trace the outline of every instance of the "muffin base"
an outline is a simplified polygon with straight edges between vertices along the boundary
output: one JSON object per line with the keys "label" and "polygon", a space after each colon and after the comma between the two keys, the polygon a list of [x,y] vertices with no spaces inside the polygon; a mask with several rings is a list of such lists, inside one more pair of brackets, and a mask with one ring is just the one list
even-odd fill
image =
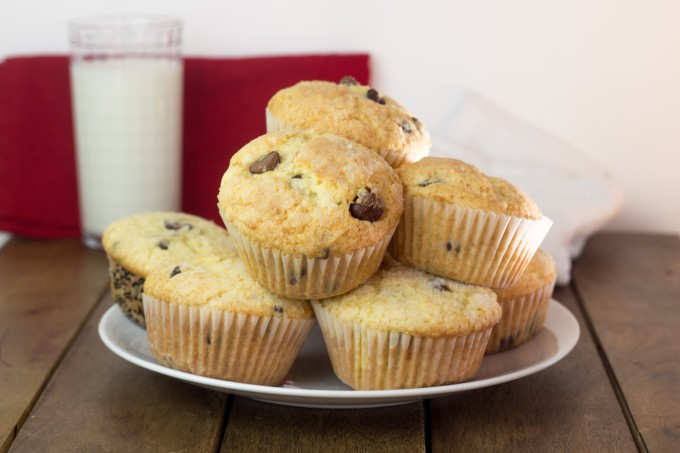
{"label": "muffin base", "polygon": [[297,299],[320,299],[342,294],[355,288],[367,280],[379,268],[394,230],[376,244],[339,256],[317,257],[309,257],[305,255],[287,255],[278,250],[261,246],[245,237],[233,224],[224,222],[233,238],[240,257],[250,275],[261,284],[272,292],[280,296]]}
{"label": "muffin base", "polygon": [[146,327],[142,296],[145,278],[142,277],[127,270],[108,256],[110,281],[110,288],[113,299],[123,312],[130,320],[144,328]]}
{"label": "muffin base", "polygon": [[404,212],[389,247],[390,254],[399,261],[425,271],[467,283],[498,288],[509,287],[520,277],[552,225],[552,221],[545,217],[537,220],[510,216],[406,195]]}
{"label": "muffin base", "polygon": [[283,382],[299,351],[315,322],[314,318],[299,320],[277,317],[264,317],[219,311],[204,307],[190,307],[158,300],[145,293],[143,297],[146,316],[148,341],[151,352],[160,364],[175,369],[213,378],[260,385],[277,386]]}
{"label": "muffin base", "polygon": [[322,307],[317,301],[312,304],[321,329],[334,372],[339,379],[356,390],[398,389],[428,387],[456,383],[472,378],[480,367],[491,331],[491,327],[465,336],[434,338],[413,336],[396,332],[385,332],[364,326],[357,322],[353,323],[341,321]]}
{"label": "muffin base", "polygon": [[541,329],[545,321],[551,296],[553,292],[555,281],[554,281],[529,294],[510,299],[499,301],[503,311],[499,322],[493,329],[485,353],[489,354],[506,351],[525,343],[534,337]]}

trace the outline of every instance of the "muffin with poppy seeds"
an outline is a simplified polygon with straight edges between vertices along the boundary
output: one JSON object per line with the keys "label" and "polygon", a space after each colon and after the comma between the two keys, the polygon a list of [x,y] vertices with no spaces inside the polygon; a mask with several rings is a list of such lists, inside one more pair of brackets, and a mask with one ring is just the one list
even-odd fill
{"label": "muffin with poppy seeds", "polygon": [[288,128],[312,129],[323,132],[339,135],[361,144],[373,150],[386,160],[394,169],[405,163],[417,161],[428,154],[431,143],[429,135],[423,123],[401,104],[371,87],[359,84],[353,77],[345,77],[338,83],[323,81],[303,81],[279,91],[269,101],[266,109],[267,131],[273,131]]}
{"label": "muffin with poppy seeds", "polygon": [[286,130],[266,134],[251,141],[234,155],[222,180],[218,196],[219,211],[236,244],[239,254],[251,275],[264,286],[276,294],[287,297],[309,299],[328,297],[349,291],[365,281],[379,266],[403,209],[402,187],[394,170],[379,156],[365,147],[342,137],[303,130]]}
{"label": "muffin with poppy seeds", "polygon": [[180,212],[148,212],[137,214],[120,219],[108,225],[103,234],[102,242],[109,261],[110,287],[113,298],[127,317],[144,328],[145,321],[142,298],[145,279],[151,271],[169,261],[180,261],[204,255],[237,256],[235,245],[226,229],[200,217]]}

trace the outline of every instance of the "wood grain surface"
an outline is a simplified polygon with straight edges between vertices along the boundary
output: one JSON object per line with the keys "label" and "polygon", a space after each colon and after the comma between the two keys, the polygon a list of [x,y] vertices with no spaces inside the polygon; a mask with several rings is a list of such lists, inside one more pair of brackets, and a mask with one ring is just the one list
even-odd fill
{"label": "wood grain surface", "polygon": [[554,297],[569,309],[579,320],[581,335],[575,349],[557,364],[536,374],[500,385],[458,394],[448,398],[432,400],[430,404],[432,452],[458,451],[457,446],[461,446],[461,451],[472,452],[500,451],[507,452],[591,451],[624,452],[637,451],[616,398],[601,364],[594,344],[583,324],[573,293],[566,287],[557,290]]}
{"label": "wood grain surface", "polygon": [[105,310],[113,303],[108,293],[92,315],[53,376],[12,446],[10,452],[91,452],[100,451],[123,452],[215,452],[219,446],[227,399],[225,395],[194,386],[142,369],[119,358],[106,348],[98,337],[97,325]]}
{"label": "wood grain surface", "polygon": [[14,238],[0,250],[0,451],[6,451],[66,349],[76,335],[102,293],[106,290],[108,280],[106,262],[103,254],[84,247],[79,240],[47,241],[25,240]]}
{"label": "wood grain surface", "polygon": [[680,238],[676,236],[657,236],[626,234],[608,234],[591,237],[583,254],[574,264],[574,283],[622,393],[624,407],[630,411],[632,428],[642,449],[657,452],[680,451]]}
{"label": "wood grain surface", "polygon": [[360,409],[317,409],[282,406],[236,397],[229,416],[221,452],[344,452],[424,452],[426,443],[424,420],[423,403],[413,403],[405,405],[380,408]]}

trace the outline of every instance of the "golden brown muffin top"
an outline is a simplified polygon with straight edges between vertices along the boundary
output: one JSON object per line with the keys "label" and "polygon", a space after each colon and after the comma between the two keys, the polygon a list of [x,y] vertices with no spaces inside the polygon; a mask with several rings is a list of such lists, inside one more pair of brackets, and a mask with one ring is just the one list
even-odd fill
{"label": "golden brown muffin top", "polygon": [[313,258],[333,256],[351,252],[377,243],[394,229],[403,211],[402,187],[395,172],[384,160],[363,146],[338,136],[307,131],[288,130],[263,135],[250,142],[234,155],[222,180],[218,198],[218,206],[225,223],[232,224],[249,239],[267,248],[274,248],[286,254],[303,254]]}
{"label": "golden brown muffin top", "polygon": [[427,157],[417,162],[401,166],[397,171],[404,187],[404,194],[436,201],[518,217],[534,219],[538,219],[542,217],[540,210],[534,201],[518,187],[503,179],[485,175],[476,167],[459,160],[448,158]]}
{"label": "golden brown muffin top", "polygon": [[513,285],[507,288],[494,288],[500,302],[501,301],[513,299],[530,294],[550,284],[551,285],[555,283],[557,275],[556,265],[555,261],[551,255],[543,249],[539,248],[534,255],[521,276]]}
{"label": "golden brown muffin top", "polygon": [[120,219],[107,226],[103,234],[102,242],[107,255],[127,270],[142,277],[146,277],[152,270],[166,262],[207,255],[216,255],[237,256],[236,248],[226,229],[198,216],[177,212],[145,212]]}
{"label": "golden brown muffin top", "polygon": [[272,294],[250,277],[241,261],[235,257],[223,257],[211,256],[186,261],[176,260],[153,271],[148,276],[144,285],[144,293],[158,300],[187,306],[204,307],[216,310],[255,316],[272,316],[293,319],[309,319],[314,317],[309,301],[288,299]]}
{"label": "golden brown muffin top", "polygon": [[302,129],[312,129],[345,137],[376,151],[383,156],[388,152],[402,154],[404,159],[394,163],[395,168],[403,162],[416,161],[428,154],[431,143],[429,135],[423,124],[400,103],[368,86],[359,84],[349,76],[338,83],[323,81],[303,81],[277,92],[270,100],[267,107],[268,111],[278,119]]}
{"label": "golden brown muffin top", "polygon": [[461,336],[492,327],[497,324],[501,316],[501,309],[496,300],[496,294],[488,288],[460,283],[399,264],[392,265],[388,264],[371,277],[367,282],[346,294],[318,301],[328,312],[344,322],[354,322],[383,331],[396,331],[415,336],[434,337]]}

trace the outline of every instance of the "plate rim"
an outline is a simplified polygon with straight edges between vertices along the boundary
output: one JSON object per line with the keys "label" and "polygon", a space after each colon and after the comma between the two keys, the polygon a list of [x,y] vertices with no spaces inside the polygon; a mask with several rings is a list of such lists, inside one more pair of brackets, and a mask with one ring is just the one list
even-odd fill
{"label": "plate rim", "polygon": [[550,331],[558,338],[558,350],[554,355],[541,361],[507,373],[482,379],[441,386],[383,390],[332,390],[277,386],[277,387],[237,382],[202,376],[166,367],[156,362],[140,358],[119,345],[108,335],[107,329],[119,316],[126,320],[116,303],[112,304],[101,317],[98,326],[98,332],[101,340],[114,354],[127,361],[142,368],[182,381],[214,390],[243,396],[253,399],[279,404],[297,406],[335,408],[371,407],[401,404],[500,384],[525,377],[543,370],[558,362],[573,350],[580,337],[580,327],[578,321],[571,311],[555,299],[551,297],[544,329],[548,327],[549,321],[559,315],[561,322],[570,325],[561,332]]}

